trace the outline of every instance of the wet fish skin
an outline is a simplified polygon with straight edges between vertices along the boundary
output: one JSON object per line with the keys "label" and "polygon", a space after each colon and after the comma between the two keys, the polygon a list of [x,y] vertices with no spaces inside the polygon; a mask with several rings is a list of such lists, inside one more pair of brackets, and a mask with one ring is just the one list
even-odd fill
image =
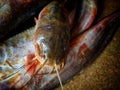
{"label": "wet fish skin", "polygon": [[[96,59],[98,56],[104,49],[110,41],[112,38],[117,29],[120,24],[120,11],[117,12],[106,17],[95,25],[86,31],[81,35],[80,35],[72,41],[71,40],[70,50],[67,56],[66,63],[65,67],[61,70],[60,75],[62,82],[64,83],[66,82],[71,78],[77,73],[81,70],[82,70]],[[53,89],[59,85],[59,81],[58,81],[56,76],[52,77],[50,77],[49,75],[45,77],[50,78],[52,79],[51,80],[49,79],[48,81],[46,80],[47,83],[44,82],[46,84],[42,87],[40,87],[40,89],[49,90]],[[42,85],[43,83],[43,82],[41,83]],[[51,82],[53,83],[50,83]]]}
{"label": "wet fish skin", "polygon": [[[98,26],[98,24],[92,28],[88,31],[86,31],[84,35],[84,32],[83,35],[79,37],[78,35],[78,39],[75,41],[71,42],[71,49],[72,51],[71,52],[73,56],[74,54],[73,52],[77,53],[79,52],[79,54],[76,54],[80,56],[78,57],[77,55],[76,59],[73,57],[71,62],[70,63],[69,58],[72,58],[68,56],[70,55],[68,55],[67,59],[65,69],[64,67],[63,71],[61,71],[62,80],[64,81],[68,80],[66,79],[71,77],[77,72],[81,69],[83,68],[84,64],[84,63],[88,63],[87,62],[83,62],[85,60],[88,60],[88,58],[91,62],[91,58],[92,56],[94,59],[93,54],[96,52],[100,52],[98,51],[94,51],[94,50],[98,50],[98,47],[92,48],[91,48],[91,52],[90,53],[86,46],[84,47],[86,48],[83,48],[84,44],[82,47],[82,51],[78,51],[74,50],[75,46],[76,48],[77,46],[75,45],[78,45],[78,46],[78,48],[80,47],[78,42],[83,40],[84,42],[84,39],[83,39],[86,35],[86,38],[88,34],[89,35],[92,30],[95,29],[96,32],[97,28],[101,29],[99,28],[102,27],[102,29],[105,29],[106,25],[105,27],[99,26],[101,25],[101,21]],[[17,45],[20,46],[22,48],[21,46],[24,41],[21,41],[24,40],[27,42],[30,42],[27,44],[26,42],[26,46],[24,47],[28,47],[30,43],[31,45],[32,44],[32,40],[31,42],[32,37],[30,38],[28,38],[26,37],[30,35],[31,37],[33,34],[34,33],[25,32],[28,34],[23,33],[23,35],[18,35],[20,36],[19,39],[17,37],[19,36],[13,37],[10,42],[10,40],[6,41],[7,44],[8,42],[11,43],[12,39],[13,39],[13,40],[17,38],[17,39],[19,44]],[[43,87],[38,86],[40,85],[36,86],[33,85],[33,88],[31,83],[31,89],[32,87],[34,90],[35,86],[37,89],[43,88],[45,89],[49,89],[53,88],[59,84],[59,81],[58,83],[57,78],[56,78],[53,79],[52,77],[52,81],[50,80],[51,81],[47,80],[45,81],[49,83],[44,85],[44,82],[39,84],[43,84]],[[118,14],[116,15],[115,13],[115,17],[113,17],[114,15],[109,18],[105,19],[104,23],[106,21],[108,21],[104,24],[102,25],[104,25],[108,24],[107,28],[108,26],[109,28],[109,24],[114,23],[112,22],[115,21],[115,23],[118,18],[119,16],[120,18],[120,14]],[[113,30],[110,30],[110,34],[108,29],[107,32],[100,32],[99,31],[100,35],[102,35],[102,33],[104,33],[104,35],[107,35],[107,33],[110,37],[107,36],[105,37],[109,39],[107,39],[108,41],[104,43],[108,44],[106,43],[108,43],[111,36],[113,33],[114,31],[115,33],[114,28]],[[83,57],[83,53],[80,53],[83,51],[84,52],[85,49],[88,50],[89,53],[86,54],[85,52],[86,58]],[[106,40],[104,36],[103,38],[101,37],[103,36],[99,37],[103,39],[100,39],[101,42],[98,43],[100,43],[105,41]],[[17,49],[15,48],[16,44],[15,47],[13,43],[13,45],[9,44],[8,46],[11,46],[14,48],[12,49]],[[79,61],[78,59],[81,58],[82,56],[82,59],[83,61]],[[99,48],[103,47],[104,48],[104,44],[102,47],[102,43],[101,46]],[[109,22],[110,20],[110,18],[112,18],[111,22]],[[28,52],[25,52],[25,54],[28,54]],[[90,44],[90,46],[94,45],[92,44]],[[69,67],[72,65],[74,67]],[[96,36],[97,40],[99,40],[99,39],[97,38]],[[21,57],[25,57],[23,56],[21,55]],[[49,78],[49,74],[47,77]],[[93,36],[96,35],[95,33]],[[98,55],[96,53],[96,56],[95,57]],[[88,57],[86,56],[90,56],[90,57]],[[111,27],[110,29],[112,29]],[[81,38],[82,36],[82,40]],[[21,44],[19,43],[21,42]],[[6,43],[5,45],[7,45]],[[7,47],[9,48],[11,47]],[[12,62],[14,62],[13,60]],[[54,76],[56,77],[56,75]],[[110,23],[107,23],[108,22]],[[25,37],[27,38],[24,38]],[[15,55],[15,52],[14,53]]]}
{"label": "wet fish skin", "polygon": [[52,0],[0,0],[0,39],[1,41],[6,37],[10,34],[9,33],[19,25],[35,14],[38,8],[40,8]]}
{"label": "wet fish skin", "polygon": [[[94,20],[97,13],[97,0],[83,0],[82,3],[83,3],[82,6],[80,5],[79,6],[77,10],[77,16],[78,18],[76,20],[76,24],[73,28],[71,32],[72,38],[74,38],[78,35],[83,32],[90,27]],[[78,10],[81,8],[83,10]],[[80,4],[80,2],[78,3]]]}

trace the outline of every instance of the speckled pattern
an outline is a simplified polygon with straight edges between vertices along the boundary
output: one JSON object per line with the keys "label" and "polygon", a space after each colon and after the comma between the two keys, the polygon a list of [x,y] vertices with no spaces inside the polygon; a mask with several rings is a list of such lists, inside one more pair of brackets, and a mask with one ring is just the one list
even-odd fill
{"label": "speckled pattern", "polygon": [[[120,28],[118,28],[118,29],[114,36],[112,40],[101,54],[94,62],[83,70],[77,75],[70,80],[69,82],[64,85],[64,90],[120,90]],[[98,20],[114,11],[119,8],[120,8],[120,0],[99,0],[98,5],[99,3],[99,6],[97,18],[96,20]],[[60,87],[55,90],[61,90],[61,88]]]}

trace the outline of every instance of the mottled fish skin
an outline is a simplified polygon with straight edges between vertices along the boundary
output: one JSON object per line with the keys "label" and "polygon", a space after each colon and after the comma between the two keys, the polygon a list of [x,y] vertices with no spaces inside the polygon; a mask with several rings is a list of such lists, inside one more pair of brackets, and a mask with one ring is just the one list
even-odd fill
{"label": "mottled fish skin", "polygon": [[[61,70],[60,75],[62,82],[64,83],[66,82],[71,78],[77,73],[81,70],[83,69],[97,58],[97,57],[103,50],[110,41],[112,38],[117,29],[120,24],[120,11],[117,12],[106,17],[95,25],[89,29],[81,35],[80,35],[72,41],[71,42],[70,46],[70,50],[68,54],[66,59],[66,63],[63,69]],[[44,84],[45,85],[41,87],[37,87],[36,90],[40,90],[38,89],[45,90],[49,90],[53,89],[59,85],[59,82],[56,76],[52,77],[49,75],[45,75],[47,76],[42,76],[44,77],[46,81],[44,81],[38,85]],[[48,80],[46,79],[49,78]]]}
{"label": "mottled fish skin", "polygon": [[[82,0],[82,4],[83,2],[82,7],[80,6],[80,4],[78,9],[77,12],[79,16],[78,17],[76,21],[76,25],[74,26],[72,31],[71,32],[72,39],[76,37],[78,35],[83,32],[90,27],[94,20],[97,13],[97,0]],[[83,10],[79,10],[79,8],[83,8],[81,9]],[[81,3],[80,0],[79,3]]]}
{"label": "mottled fish skin", "polygon": [[5,42],[0,44],[0,52],[1,50],[0,55],[0,89],[4,90],[8,89],[11,90],[18,88],[16,89],[23,87],[31,78],[32,77],[31,74],[27,73],[28,72],[33,69],[34,69],[36,63],[36,62],[31,63],[32,67],[33,65],[34,67],[29,68],[29,69],[28,71],[25,67],[26,61],[26,59],[31,56],[27,56],[34,53],[35,53],[33,42],[33,39],[34,27],[30,28],[30,29],[25,31],[25,32],[19,34],[5,41]]}
{"label": "mottled fish skin", "polygon": [[0,0],[0,39],[1,41],[8,36],[9,36],[9,35],[13,29],[14,29],[19,25],[25,21],[32,16],[35,15],[37,9],[41,7],[51,1],[52,0]]}

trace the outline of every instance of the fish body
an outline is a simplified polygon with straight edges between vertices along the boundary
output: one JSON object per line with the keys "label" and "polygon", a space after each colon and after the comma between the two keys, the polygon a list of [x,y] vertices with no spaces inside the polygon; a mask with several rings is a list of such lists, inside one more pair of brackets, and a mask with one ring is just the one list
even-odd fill
{"label": "fish body", "polygon": [[[12,89],[17,89],[23,87],[24,87],[25,84],[31,79],[31,75],[28,74],[26,68],[24,66],[26,62],[27,56],[29,55],[30,57],[30,54],[34,54],[35,52],[33,42],[33,36],[30,36],[34,33],[34,29],[32,28],[29,30],[25,31],[25,32],[15,36],[5,41],[4,43],[0,44],[1,45],[0,48],[0,69],[1,67],[0,74],[0,81],[1,85],[0,86],[1,90]],[[3,86],[6,85],[5,87]]]}
{"label": "fish body", "polygon": [[[83,32],[90,27],[94,20],[97,13],[97,0],[93,0],[87,1],[89,0],[83,0],[81,6],[80,3],[82,2],[79,2],[78,8],[76,12],[77,12],[77,16],[76,23],[71,32],[71,35],[72,39],[76,37],[78,35]],[[80,7],[81,9],[82,10],[79,9]]]}

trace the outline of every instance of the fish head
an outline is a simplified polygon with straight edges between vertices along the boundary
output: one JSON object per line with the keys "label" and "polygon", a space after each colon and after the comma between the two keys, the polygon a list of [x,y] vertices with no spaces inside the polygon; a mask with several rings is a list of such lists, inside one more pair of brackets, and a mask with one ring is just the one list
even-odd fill
{"label": "fish head", "polygon": [[54,1],[53,2],[47,5],[41,12],[39,16],[38,20],[36,24],[36,28],[35,31],[36,29],[34,36],[34,43],[37,54],[35,54],[44,60],[44,61],[47,60],[50,62],[52,62],[56,60],[59,61],[65,54],[68,48],[70,32],[69,27],[68,19],[62,11],[63,10],[59,4],[58,2]]}
{"label": "fish head", "polygon": [[[68,32],[69,32],[69,28],[66,26],[62,26],[61,24],[61,27],[48,25],[44,27],[39,28],[42,29],[37,31],[36,31],[34,40],[34,44],[37,57],[38,55],[40,59],[40,60],[44,61],[48,60],[49,62],[53,64],[53,63],[56,59],[58,63],[66,54],[68,50],[69,46],[69,44],[70,36]],[[63,30],[65,31],[62,31]]]}

